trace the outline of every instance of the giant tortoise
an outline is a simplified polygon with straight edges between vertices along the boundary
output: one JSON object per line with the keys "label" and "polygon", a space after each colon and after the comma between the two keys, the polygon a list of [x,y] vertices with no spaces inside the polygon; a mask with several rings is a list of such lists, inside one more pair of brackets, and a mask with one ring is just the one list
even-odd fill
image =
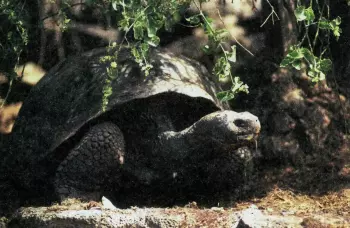
{"label": "giant tortoise", "polygon": [[[260,124],[257,117],[247,112],[238,113],[230,110],[216,98],[216,93],[220,91],[219,87],[210,77],[204,66],[192,60],[159,50],[151,50],[150,63],[154,66],[146,77],[127,49],[112,52],[118,63],[116,71],[110,71],[110,63],[100,59],[109,53],[103,47],[77,56],[68,58],[50,70],[31,91],[24,103],[17,118],[8,147],[4,164],[14,184],[29,196],[41,196],[53,193],[57,198],[78,197],[85,199],[95,199],[103,194],[112,193],[116,195],[138,189],[152,188],[158,195],[175,186],[181,186],[182,192],[212,187],[218,189],[238,186],[243,176],[243,165],[248,157],[238,153],[236,149],[256,139],[260,129]],[[106,86],[108,82],[112,90],[110,95],[106,96]]]}

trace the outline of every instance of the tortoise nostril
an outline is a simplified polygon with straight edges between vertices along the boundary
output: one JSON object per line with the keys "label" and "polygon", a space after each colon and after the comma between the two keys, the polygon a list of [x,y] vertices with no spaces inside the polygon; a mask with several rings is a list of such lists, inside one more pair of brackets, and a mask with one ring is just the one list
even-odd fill
{"label": "tortoise nostril", "polygon": [[241,119],[238,119],[234,121],[234,124],[238,127],[246,127],[248,125],[246,121]]}

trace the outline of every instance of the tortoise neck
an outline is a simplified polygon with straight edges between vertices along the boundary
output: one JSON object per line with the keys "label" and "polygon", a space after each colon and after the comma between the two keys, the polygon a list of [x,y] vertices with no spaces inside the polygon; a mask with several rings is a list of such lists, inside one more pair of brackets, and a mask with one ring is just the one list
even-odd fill
{"label": "tortoise neck", "polygon": [[180,160],[184,159],[190,155],[191,155],[191,151],[195,151],[199,149],[198,148],[203,146],[203,141],[201,136],[194,129],[193,125],[183,130],[178,132],[172,131],[166,131],[160,134],[159,137],[161,148],[162,156],[166,156],[166,157],[175,159],[176,160]]}

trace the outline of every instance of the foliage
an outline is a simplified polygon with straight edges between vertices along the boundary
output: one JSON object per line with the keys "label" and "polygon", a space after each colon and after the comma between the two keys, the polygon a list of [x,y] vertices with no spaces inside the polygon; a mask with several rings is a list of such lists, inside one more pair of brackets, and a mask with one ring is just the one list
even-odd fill
{"label": "foliage", "polygon": [[[208,54],[214,54],[217,58],[212,72],[220,79],[230,78],[232,85],[231,89],[217,94],[218,98],[224,101],[233,99],[238,92],[248,92],[248,86],[241,81],[239,77],[232,75],[232,66],[236,61],[236,46],[231,46],[229,50],[224,49],[226,29],[214,29],[213,20],[204,14],[199,4],[210,0],[147,0],[87,0],[82,3],[89,7],[98,7],[115,14],[120,19],[117,26],[120,30],[124,32],[123,45],[129,47],[135,59],[147,76],[152,67],[148,60],[148,54],[151,47],[157,47],[160,42],[159,31],[163,29],[171,31],[174,25],[179,22],[182,16],[182,12],[192,4],[197,8],[199,13],[185,19],[192,26],[202,26],[209,41],[209,43],[203,47],[203,51]],[[341,21],[340,17],[329,19],[329,8],[325,0],[322,6],[317,0],[315,5],[311,0],[308,7],[300,3],[305,1],[297,0],[298,6],[295,11],[295,15],[303,35],[297,45],[290,48],[289,52],[279,66],[284,67],[292,67],[298,70],[302,70],[302,63],[307,64],[307,74],[313,82],[325,79],[325,75],[331,69],[332,61],[326,57],[329,52],[330,35],[338,39],[341,33],[340,25]],[[8,37],[2,37],[0,45],[3,60],[11,64],[5,71],[11,82],[14,75],[13,71],[28,43],[28,32],[26,22],[30,21],[25,18],[26,14],[24,6],[20,0],[13,1],[9,0],[0,0],[0,17],[7,27],[9,33],[3,32]],[[58,22],[62,32],[69,30],[70,17],[67,10],[76,4],[69,0],[63,0],[58,15]],[[109,59],[111,65],[108,69],[109,75],[112,75],[117,67],[117,59]],[[107,81],[104,94],[103,108],[107,103],[111,89]],[[271,12],[262,25],[270,18],[274,21],[274,15],[279,18],[269,0],[265,0],[271,6]]]}
{"label": "foliage", "polygon": [[[118,23],[118,28],[125,33],[124,36],[121,47],[126,45],[131,51],[135,59],[147,76],[152,67],[148,60],[149,48],[158,46],[160,42],[158,34],[161,29],[168,31],[172,30],[174,25],[180,21],[181,17],[181,12],[185,9],[189,7],[190,3],[197,4],[194,0],[170,0],[166,1],[158,0],[145,1],[139,0],[107,0],[103,2],[111,5],[116,14],[121,15],[121,19]],[[240,81],[239,77],[233,77],[231,74],[231,64],[236,61],[236,47],[232,46],[230,51],[225,50],[223,46],[224,40],[223,34],[227,32],[226,30],[215,30],[212,24],[213,20],[205,15],[200,9],[200,5],[196,5],[200,13],[187,19],[192,26],[202,26],[209,39],[209,44],[203,47],[203,51],[208,54],[215,52],[219,57],[216,62],[213,72],[219,79],[230,78],[232,82],[232,88],[217,95],[220,99],[227,100],[234,98],[235,94],[242,91],[248,92],[248,86]],[[66,13],[61,10],[60,14],[62,18],[60,26],[63,31],[68,27],[69,21]],[[103,109],[105,107],[108,95],[111,90],[106,83]],[[86,4],[93,5],[98,4],[99,0],[89,0]],[[132,34],[132,42],[130,41],[130,34]],[[221,54],[216,51],[218,48]],[[108,71],[113,71],[109,67]],[[115,58],[114,63],[118,62]],[[66,0],[65,5],[68,4]],[[204,2],[203,0],[198,2]]]}
{"label": "foliage", "polygon": [[[282,67],[286,67],[290,66],[298,70],[302,70],[302,63],[306,63],[307,67],[307,74],[311,79],[312,82],[317,82],[326,78],[326,74],[332,69],[332,61],[328,58],[323,58],[323,56],[327,51],[329,52],[330,37],[331,32],[337,41],[339,39],[341,32],[340,26],[342,18],[338,17],[332,20],[329,19],[329,7],[325,2],[322,8],[317,3],[315,7],[318,9],[318,16],[317,21],[313,8],[312,1],[310,1],[310,6],[306,8],[304,5],[300,5],[296,8],[294,13],[297,20],[304,30],[304,35],[298,45],[291,47],[287,55],[282,61],[280,65]],[[320,47],[319,56],[314,55],[316,47]],[[311,33],[310,29],[313,26],[317,28]],[[320,32],[324,33],[320,37]],[[313,41],[310,39],[313,35]],[[327,7],[328,11],[325,10]]]}
{"label": "foliage", "polygon": [[118,72],[117,68],[118,66],[117,62],[117,58],[114,52],[117,45],[116,42],[114,42],[109,46],[107,50],[108,54],[99,60],[103,63],[108,63],[109,65],[107,68],[107,72],[108,76],[105,82],[103,89],[102,108],[104,112],[107,107],[108,103],[108,99],[112,94],[112,89],[111,84],[114,78],[118,77]]}
{"label": "foliage", "polygon": [[331,70],[332,65],[332,61],[329,59],[324,59],[316,57],[309,49],[296,46],[294,46],[290,48],[289,52],[285,58],[282,61],[280,65],[283,67],[291,66],[298,70],[301,70],[303,61],[307,62],[308,68],[307,75],[311,78],[312,82],[317,82],[321,80],[325,80],[326,74],[327,72]]}
{"label": "foliage", "polygon": [[[13,81],[17,75],[14,70],[19,63],[22,52],[26,50],[26,46],[28,45],[28,35],[27,22],[28,20],[26,12],[24,8],[24,4],[19,1],[5,0],[0,0],[0,19],[1,23],[0,30],[0,65],[2,73],[9,79],[9,89],[6,96],[4,100],[6,100],[11,90],[11,86]],[[0,104],[0,109],[4,104],[4,103]]]}
{"label": "foliage", "polygon": [[[224,40],[223,34],[227,32],[226,30],[215,30],[212,24],[212,19],[205,16],[200,7],[195,1],[183,1],[171,0],[167,1],[155,0],[146,2],[138,0],[124,1],[126,0],[111,0],[112,8],[122,15],[123,19],[119,21],[119,28],[125,32],[123,42],[126,42],[136,60],[147,77],[152,68],[147,59],[150,46],[155,47],[159,45],[160,39],[157,34],[159,30],[163,28],[168,31],[181,19],[180,12],[183,9],[188,7],[191,2],[199,9],[199,14],[186,19],[191,25],[203,27],[204,30],[209,39],[209,44],[203,47],[203,51],[208,54],[213,53],[218,49],[222,52],[221,56],[216,61],[213,73],[221,79],[230,77],[232,84],[232,89],[217,94],[219,99],[226,101],[234,98],[236,93],[243,91],[248,93],[248,86],[240,81],[239,77],[233,77],[231,73],[231,63],[236,62],[236,47],[232,46],[230,51],[225,50],[223,46]],[[102,108],[105,109],[111,89],[107,80],[105,88],[105,94]],[[127,35],[132,31],[135,42],[128,42]]]}
{"label": "foliage", "polygon": [[[213,20],[205,15],[204,14],[198,5],[195,6],[199,9],[199,14],[190,17],[185,19],[193,25],[199,25],[204,28],[205,33],[208,37],[208,44],[203,47],[203,51],[207,54],[211,54],[215,53],[218,57],[216,61],[214,66],[213,73],[221,79],[230,78],[231,80],[232,86],[230,90],[219,92],[216,96],[222,101],[228,101],[234,98],[238,92],[244,92],[248,93],[248,86],[241,81],[239,77],[233,77],[231,69],[231,64],[236,62],[236,45],[231,46],[231,51],[226,51],[223,45],[225,41],[224,39],[225,33],[229,32],[225,29],[216,30],[212,25]],[[222,53],[217,53],[217,50]]]}
{"label": "foliage", "polygon": [[[157,34],[160,29],[164,27],[167,30],[171,30],[174,24],[180,20],[179,7],[181,6],[177,0],[161,1],[163,0],[153,0],[149,1],[133,0],[129,1],[121,0],[111,0],[111,2],[113,9],[122,15],[122,20],[119,21],[119,28],[125,32],[124,41],[126,41],[131,48],[133,54],[136,60],[140,65],[143,71],[148,75],[152,66],[148,63],[147,58],[150,46],[155,47],[159,45],[160,39]],[[128,43],[127,34],[132,31],[133,32],[133,36],[136,42],[132,44]]]}

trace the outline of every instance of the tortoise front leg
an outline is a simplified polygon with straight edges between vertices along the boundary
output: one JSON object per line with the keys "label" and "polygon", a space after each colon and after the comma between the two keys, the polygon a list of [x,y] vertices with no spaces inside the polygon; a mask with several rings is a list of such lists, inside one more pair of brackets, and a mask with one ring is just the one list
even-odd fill
{"label": "tortoise front leg", "polygon": [[54,183],[56,192],[62,200],[66,198],[80,198],[84,200],[99,200],[103,191],[107,187],[109,182],[120,174],[120,168],[124,161],[124,138],[120,129],[114,124],[110,122],[105,122],[92,127],[79,143],[68,155],[64,161],[59,166],[56,172],[55,181]]}

